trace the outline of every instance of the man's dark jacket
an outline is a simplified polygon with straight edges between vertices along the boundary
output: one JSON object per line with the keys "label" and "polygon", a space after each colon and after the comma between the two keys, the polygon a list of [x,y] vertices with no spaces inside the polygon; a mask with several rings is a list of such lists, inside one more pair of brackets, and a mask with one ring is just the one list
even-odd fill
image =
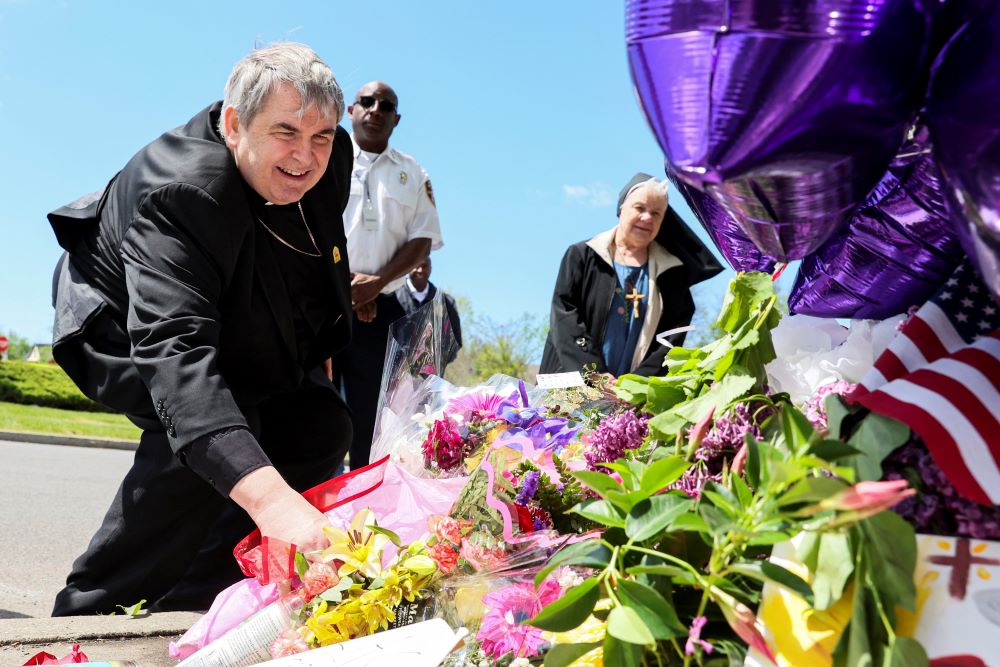
{"label": "man's dark jacket", "polygon": [[[216,129],[222,103],[216,103],[140,150],[99,196],[90,196],[48,215],[60,245],[67,250],[55,278],[54,356],[88,396],[131,415],[140,425],[145,417],[160,421],[174,451],[187,458],[187,464],[206,479],[211,471],[225,479],[210,480],[224,495],[240,475],[268,462],[262,452],[246,454],[257,445],[249,431],[243,408],[255,406],[270,395],[297,389],[311,369],[346,345],[350,336],[350,285],[342,216],[349,194],[353,152],[349,135],[338,126],[327,172],[302,200],[302,207],[325,263],[331,298],[326,324],[309,348],[309,358],[300,358],[290,299],[270,243],[251,210],[253,193],[239,173],[230,151]],[[82,344],[89,326],[100,326],[104,342]],[[195,452],[188,446],[197,441],[202,445]]]}

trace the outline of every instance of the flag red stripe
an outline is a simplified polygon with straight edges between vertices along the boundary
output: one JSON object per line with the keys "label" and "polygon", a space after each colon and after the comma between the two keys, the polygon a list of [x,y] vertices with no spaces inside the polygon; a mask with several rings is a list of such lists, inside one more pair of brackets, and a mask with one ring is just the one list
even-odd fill
{"label": "flag red stripe", "polygon": [[859,399],[860,403],[873,411],[895,419],[907,425],[918,434],[927,446],[934,460],[948,479],[962,496],[981,504],[992,505],[992,501],[979,485],[965,464],[960,452],[949,432],[932,416],[924,409],[916,405],[902,402],[880,391],[876,391]]}
{"label": "flag red stripe", "polygon": [[[906,375],[909,371],[900,359],[896,355],[891,347],[882,353],[874,364],[875,368],[885,377],[887,381],[891,381],[895,379]],[[873,387],[872,390],[878,387]]]}
{"label": "flag red stripe", "polygon": [[959,350],[952,354],[952,358],[977,368],[990,382],[1000,392],[1000,359],[998,359],[991,354],[981,349],[973,347],[970,347]]}
{"label": "flag red stripe", "polygon": [[949,353],[932,327],[918,315],[913,317],[901,333],[906,335],[918,348],[929,363],[937,359],[948,355]]}
{"label": "flag red stripe", "polygon": [[958,379],[927,369],[922,369],[911,374],[906,380],[935,392],[956,407],[970,422],[989,448],[993,459],[1000,465],[1000,422],[969,388]]}

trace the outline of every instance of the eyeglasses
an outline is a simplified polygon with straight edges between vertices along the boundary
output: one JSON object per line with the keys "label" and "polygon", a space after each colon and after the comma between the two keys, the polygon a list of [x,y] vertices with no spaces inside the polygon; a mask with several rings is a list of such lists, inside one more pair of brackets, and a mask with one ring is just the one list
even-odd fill
{"label": "eyeglasses", "polygon": [[361,105],[364,109],[369,109],[378,104],[378,110],[384,113],[392,113],[396,111],[397,107],[396,103],[390,100],[383,99],[378,100],[373,96],[366,95],[357,97],[357,103]]}

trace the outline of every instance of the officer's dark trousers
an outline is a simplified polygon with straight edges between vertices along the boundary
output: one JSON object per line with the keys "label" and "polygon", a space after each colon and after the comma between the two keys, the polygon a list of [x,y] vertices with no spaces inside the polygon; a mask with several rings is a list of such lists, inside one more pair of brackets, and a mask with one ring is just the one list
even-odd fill
{"label": "officer's dark trousers", "polygon": [[354,316],[351,345],[334,359],[334,369],[343,385],[344,397],[352,413],[354,430],[350,453],[350,469],[357,469],[368,464],[376,420],[383,366],[391,324],[406,314],[393,294],[380,294],[376,299],[377,317],[370,323],[361,322]]}

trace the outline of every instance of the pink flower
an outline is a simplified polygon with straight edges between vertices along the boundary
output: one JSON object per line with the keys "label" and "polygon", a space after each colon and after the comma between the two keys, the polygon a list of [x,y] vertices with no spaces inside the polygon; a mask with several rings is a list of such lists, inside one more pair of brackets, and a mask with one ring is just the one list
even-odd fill
{"label": "pink flower", "polygon": [[276,659],[293,655],[307,651],[309,647],[299,634],[293,628],[285,631],[277,637],[271,645],[269,650],[272,658]]}
{"label": "pink flower", "polygon": [[698,646],[702,647],[706,654],[710,654],[713,650],[712,645],[706,641],[700,638],[701,631],[707,622],[706,616],[697,616],[692,622],[685,648],[685,655],[691,655],[695,654]]}
{"label": "pink flower", "polygon": [[308,598],[311,598],[325,591],[339,583],[339,577],[337,573],[337,569],[331,563],[317,562],[312,562],[302,579]]}
{"label": "pink flower", "polygon": [[715,408],[713,405],[709,412],[698,422],[691,428],[688,434],[688,451],[693,453],[701,443],[712,426]]}
{"label": "pink flower", "polygon": [[525,622],[539,613],[543,607],[557,599],[561,593],[557,581],[545,580],[537,590],[531,582],[517,583],[487,594],[482,598],[486,610],[476,638],[482,642],[482,651],[496,659],[510,653],[520,658],[538,655],[540,646],[545,643],[542,630],[525,624]]}
{"label": "pink flower", "polygon": [[857,512],[857,519],[873,515],[890,508],[899,502],[915,494],[915,490],[911,488],[906,480],[899,479],[890,481],[866,481],[860,482],[820,502],[821,509],[833,509],[844,511]]}
{"label": "pink flower", "polygon": [[745,643],[769,658],[772,662],[776,662],[776,658],[767,643],[757,626],[757,620],[753,612],[743,603],[713,587],[713,592],[726,619],[730,626]]}
{"label": "pink flower", "polygon": [[430,468],[436,468],[446,471],[458,467],[464,459],[464,443],[454,424],[448,418],[435,421],[422,445],[425,467]]}
{"label": "pink flower", "polygon": [[477,570],[493,570],[504,564],[506,560],[506,555],[505,550],[501,547],[489,547],[466,540],[461,544],[460,556],[467,561]]}
{"label": "pink flower", "polygon": [[459,521],[451,517],[439,515],[434,515],[428,521],[429,527],[432,532],[439,537],[449,541],[456,546],[460,545],[462,541],[462,526]]}
{"label": "pink flower", "polygon": [[461,396],[451,400],[445,410],[445,414],[462,414],[467,420],[474,412],[484,419],[493,419],[498,416],[501,408],[505,405],[510,405],[510,399],[494,394],[476,393]]}
{"label": "pink flower", "polygon": [[452,572],[457,565],[459,554],[455,547],[445,542],[437,542],[427,548],[428,554],[438,565],[440,571],[445,574]]}

